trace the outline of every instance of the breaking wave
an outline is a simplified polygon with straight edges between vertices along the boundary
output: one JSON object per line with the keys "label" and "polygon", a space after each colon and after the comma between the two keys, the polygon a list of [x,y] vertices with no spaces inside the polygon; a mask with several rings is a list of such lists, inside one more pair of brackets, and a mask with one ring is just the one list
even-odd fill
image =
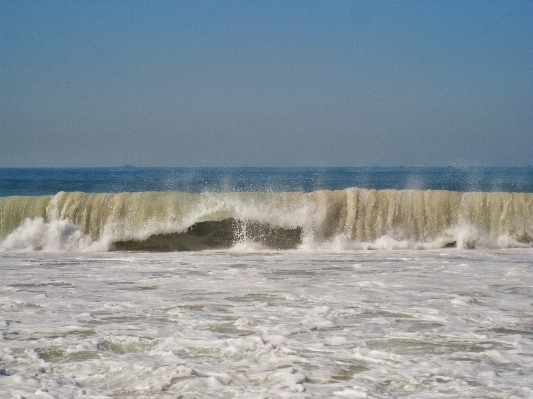
{"label": "breaking wave", "polygon": [[372,190],[352,188],[339,191],[317,191],[309,193],[287,192],[251,192],[211,193],[149,192],[110,194],[88,194],[80,192],[61,192],[53,196],[13,196],[0,198],[0,251],[30,251],[34,250],[57,251],[110,250],[137,251],[171,251],[236,248],[291,249],[380,249],[456,247],[461,248],[533,246],[533,194],[497,192],[473,192],[465,193],[435,190]]}

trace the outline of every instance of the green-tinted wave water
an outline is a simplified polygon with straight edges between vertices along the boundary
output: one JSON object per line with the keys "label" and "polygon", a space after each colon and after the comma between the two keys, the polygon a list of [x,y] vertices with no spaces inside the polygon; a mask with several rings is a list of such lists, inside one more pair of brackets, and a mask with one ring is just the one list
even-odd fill
{"label": "green-tinted wave water", "polygon": [[208,192],[198,193],[176,192],[101,193],[65,192],[47,196],[12,196],[0,198],[0,245],[5,250],[65,249],[136,250],[169,251],[230,248],[243,243],[251,243],[267,249],[376,248],[414,247],[419,248],[452,246],[462,248],[481,246],[531,246],[533,242],[533,194],[502,192],[460,192],[441,190],[373,190],[357,188],[349,188],[342,190],[321,190],[310,192]]}

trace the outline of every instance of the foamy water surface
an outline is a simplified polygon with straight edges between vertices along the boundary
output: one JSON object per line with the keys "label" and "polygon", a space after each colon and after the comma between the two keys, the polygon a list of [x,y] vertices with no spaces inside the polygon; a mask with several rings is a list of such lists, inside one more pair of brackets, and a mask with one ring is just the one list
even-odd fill
{"label": "foamy water surface", "polygon": [[342,251],[262,251],[243,245],[224,251],[154,253],[114,252],[12,252],[0,253],[0,398],[327,398],[331,397],[350,398],[529,398],[533,396],[533,249],[418,250]]}

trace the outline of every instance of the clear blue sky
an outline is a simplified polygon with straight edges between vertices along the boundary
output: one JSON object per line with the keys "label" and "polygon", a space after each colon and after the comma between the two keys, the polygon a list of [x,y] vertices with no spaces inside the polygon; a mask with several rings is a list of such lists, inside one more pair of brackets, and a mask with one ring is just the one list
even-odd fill
{"label": "clear blue sky", "polygon": [[0,6],[0,166],[112,166],[131,164],[142,166],[340,166],[533,165],[533,1],[197,1],[1,1]]}

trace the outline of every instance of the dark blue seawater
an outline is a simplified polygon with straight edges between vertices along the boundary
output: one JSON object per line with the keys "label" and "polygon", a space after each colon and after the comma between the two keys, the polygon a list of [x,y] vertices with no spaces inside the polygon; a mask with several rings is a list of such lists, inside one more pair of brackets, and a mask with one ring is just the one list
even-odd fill
{"label": "dark blue seawater", "polygon": [[372,189],[396,189],[447,190],[464,192],[475,191],[533,192],[533,167],[517,168],[457,168],[453,167],[431,168],[409,168],[405,167],[389,168],[378,167],[368,168],[144,168],[125,167],[121,168],[46,168],[24,169],[0,169],[0,196],[25,195],[33,196],[54,194],[60,191],[80,191],[90,193],[104,193],[155,191],[172,191],[193,192],[214,191],[218,192],[231,191],[298,191],[307,192],[324,189],[329,190],[338,190],[350,187],[358,187]]}

